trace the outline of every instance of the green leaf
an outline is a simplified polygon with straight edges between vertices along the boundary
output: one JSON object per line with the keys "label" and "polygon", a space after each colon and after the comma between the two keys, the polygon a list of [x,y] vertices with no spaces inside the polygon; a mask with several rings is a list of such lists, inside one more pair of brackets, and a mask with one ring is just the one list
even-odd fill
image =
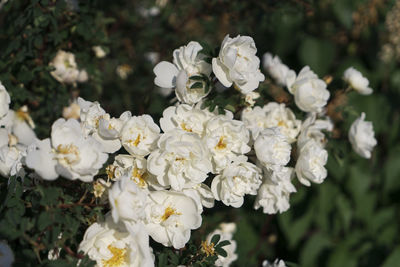
{"label": "green leaf", "polygon": [[299,53],[299,57],[301,62],[305,65],[309,65],[312,70],[316,72],[320,77],[327,74],[335,56],[335,47],[332,43],[328,41],[322,40],[312,37],[308,37],[300,44]]}
{"label": "green leaf", "polygon": [[213,235],[211,239],[211,243],[216,244],[218,243],[221,237],[219,234],[215,234],[217,235]]}
{"label": "green leaf", "polygon": [[192,85],[191,85],[190,89],[198,89],[203,88],[203,83],[201,82],[196,82]]}
{"label": "green leaf", "polygon": [[232,243],[228,240],[224,240],[220,242],[219,242],[216,247],[223,247],[228,245]]}
{"label": "green leaf", "polygon": [[216,248],[215,247],[215,252],[219,255],[223,257],[227,257],[227,252],[222,248],[218,248],[220,247]]}
{"label": "green leaf", "polygon": [[382,266],[380,267],[391,267],[398,266],[400,262],[400,246],[397,246],[389,256],[384,262]]}

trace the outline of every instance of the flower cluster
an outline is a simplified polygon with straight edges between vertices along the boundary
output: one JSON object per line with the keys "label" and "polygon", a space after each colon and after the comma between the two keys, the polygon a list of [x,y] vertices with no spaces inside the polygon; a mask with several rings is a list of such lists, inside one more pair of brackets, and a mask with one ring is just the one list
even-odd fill
{"label": "flower cluster", "polygon": [[[205,208],[212,208],[216,200],[238,209],[243,205],[246,195],[257,196],[253,207],[269,214],[282,213],[290,208],[290,195],[296,191],[295,176],[301,185],[309,186],[313,183],[322,183],[327,177],[326,165],[328,157],[326,132],[334,130],[333,122],[324,113],[330,94],[327,83],[306,66],[297,74],[269,53],[264,56],[264,67],[277,84],[286,87],[293,96],[296,107],[290,107],[283,103],[269,102],[255,107],[255,100],[261,95],[254,91],[264,79],[252,37],[240,36],[233,38],[226,36],[216,57],[205,54],[200,43],[192,42],[173,51],[173,62],[161,61],[154,68],[156,86],[175,90],[178,103],[166,108],[158,124],[148,115],[133,116],[128,110],[117,117],[112,117],[97,103],[78,98],[65,112],[67,119],[61,118],[53,123],[50,137],[42,140],[37,139],[32,129],[34,125],[25,106],[16,112],[9,109],[10,96],[0,83],[0,171],[3,176],[23,175],[25,165],[44,180],[54,180],[61,176],[67,179],[93,183],[94,194],[108,204],[109,210],[104,219],[93,224],[87,229],[79,248],[100,266],[154,266],[155,258],[148,237],[165,246],[181,249],[190,240],[191,232],[202,225],[202,214]],[[376,143],[371,123],[364,122],[365,113],[350,128],[349,138],[354,150],[363,157],[369,158]],[[216,86],[233,87],[232,94],[239,94],[246,106],[232,113],[224,106],[208,110],[204,100]],[[84,72],[77,69],[73,54],[60,51],[51,64],[57,69],[51,73],[58,81],[73,83],[80,80]],[[235,253],[236,242],[232,240],[235,224],[222,224],[220,228],[209,235],[204,244],[209,248],[213,234],[231,242],[226,248],[226,257],[218,255],[216,266],[228,266],[238,257]],[[345,72],[345,80],[357,91],[363,94],[372,93],[367,80],[353,68]],[[271,265],[266,261],[263,266],[285,266],[282,260]],[[97,174],[105,167],[106,176]],[[109,158],[113,159],[108,166],[104,166]],[[95,53],[101,53],[97,47]]]}

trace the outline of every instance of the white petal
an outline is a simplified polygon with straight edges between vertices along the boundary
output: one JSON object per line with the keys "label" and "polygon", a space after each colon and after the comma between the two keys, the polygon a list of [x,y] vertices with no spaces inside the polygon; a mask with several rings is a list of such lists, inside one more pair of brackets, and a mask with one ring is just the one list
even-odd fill
{"label": "white petal", "polygon": [[223,66],[218,58],[213,58],[212,63],[212,68],[215,75],[218,79],[225,87],[229,87],[232,85],[232,81],[230,81],[228,76],[227,75],[228,71],[225,66]]}
{"label": "white petal", "polygon": [[177,73],[178,75],[178,70],[175,65],[169,62],[163,61],[162,61],[155,66],[153,70],[156,76],[154,80],[154,82],[157,86],[165,88],[171,88],[175,87],[176,79]]}

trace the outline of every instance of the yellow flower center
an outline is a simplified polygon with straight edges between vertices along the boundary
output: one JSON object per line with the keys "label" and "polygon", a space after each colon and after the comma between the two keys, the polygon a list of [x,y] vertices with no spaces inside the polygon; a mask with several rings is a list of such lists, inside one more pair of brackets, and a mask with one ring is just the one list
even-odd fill
{"label": "yellow flower center", "polygon": [[115,177],[116,166],[114,165],[108,165],[106,168],[106,173],[109,179],[113,180]]}
{"label": "yellow flower center", "polygon": [[104,267],[117,267],[123,265],[125,262],[126,264],[126,249],[121,249],[110,245],[107,247],[110,252],[111,252],[113,256],[110,259],[106,260],[102,260],[102,263]]}
{"label": "yellow flower center", "polygon": [[132,177],[133,179],[137,184],[138,185],[143,188],[144,187],[145,187],[147,183],[146,184],[147,173],[145,172],[143,172],[139,169],[135,167],[132,172]]}
{"label": "yellow flower center", "polygon": [[181,215],[181,213],[179,212],[175,212],[177,211],[173,208],[169,206],[165,209],[165,211],[162,217],[161,218],[161,219],[163,222],[167,220],[170,216],[175,215]]}
{"label": "yellow flower center", "polygon": [[184,131],[191,132],[192,132],[192,129],[188,128],[187,127],[185,123],[183,122],[181,123],[181,127]]}
{"label": "yellow flower center", "polygon": [[283,127],[287,127],[286,123],[284,122],[286,121],[281,120],[278,122],[278,126]]}
{"label": "yellow flower center", "polygon": [[65,161],[68,164],[72,164],[77,162],[80,158],[79,157],[79,151],[78,147],[72,144],[65,145],[59,144],[61,145],[58,145],[56,150],[57,154],[61,155],[62,156],[58,159]]}
{"label": "yellow flower center", "polygon": [[216,146],[215,147],[215,148],[220,150],[225,149],[227,145],[224,141],[224,137],[222,136],[221,136]]}
{"label": "yellow flower center", "polygon": [[202,253],[203,251],[207,256],[207,257],[211,255],[214,255],[215,254],[214,247],[214,243],[207,244],[209,243],[206,241],[202,241],[201,246]]}
{"label": "yellow flower center", "polygon": [[141,140],[141,134],[138,134],[135,140],[134,141],[131,139],[130,138],[127,142],[136,147],[138,146]]}

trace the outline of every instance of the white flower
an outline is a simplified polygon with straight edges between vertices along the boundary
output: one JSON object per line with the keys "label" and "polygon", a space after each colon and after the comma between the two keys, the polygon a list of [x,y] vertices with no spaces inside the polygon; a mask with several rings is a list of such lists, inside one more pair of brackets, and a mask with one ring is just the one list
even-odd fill
{"label": "white flower", "polygon": [[319,144],[324,147],[327,141],[324,134],[321,130],[329,131],[333,131],[333,124],[328,116],[325,120],[320,119],[316,119],[316,114],[312,112],[308,118],[304,121],[301,127],[301,131],[297,141],[297,146],[299,150],[311,139],[315,140]]}
{"label": "white flower", "polygon": [[148,52],[144,53],[144,58],[148,61],[153,65],[157,64],[160,60],[160,54],[157,52],[151,51],[153,52]]}
{"label": "white flower", "polygon": [[11,176],[16,175],[20,177],[22,177],[25,175],[25,171],[22,167],[22,160],[25,155],[25,150],[21,151],[19,147],[13,146],[3,145],[5,146],[0,147],[0,175],[5,177],[8,178],[11,174]]}
{"label": "white flower", "polygon": [[238,36],[234,38],[230,38],[227,34],[221,45],[221,49],[217,58],[213,58],[212,63],[212,68],[215,75],[218,79],[225,87],[229,87],[233,84],[241,93],[246,94],[256,89],[260,82],[264,81],[265,77],[260,71],[260,61],[256,54],[257,50],[253,39],[248,36]]}
{"label": "white flower", "polygon": [[267,128],[261,132],[255,141],[254,145],[254,149],[258,160],[265,166],[272,166],[277,165],[284,166],[290,161],[291,147],[287,140],[287,138],[280,132],[279,128]]}
{"label": "white flower", "polygon": [[149,245],[149,238],[142,224],[137,224],[134,225],[130,224],[125,225],[121,224],[115,224],[112,220],[110,216],[106,216],[106,221],[92,224],[86,231],[82,241],[79,246],[79,251],[82,251],[89,256],[89,258],[97,263],[96,267],[154,267],[154,256]]}
{"label": "white flower", "polygon": [[258,191],[254,206],[255,209],[262,207],[264,213],[271,214],[282,213],[289,209],[290,206],[289,201],[290,193],[297,192],[291,181],[294,172],[292,168],[284,167],[276,170],[271,170],[263,167],[264,180]]}
{"label": "white flower", "polygon": [[113,164],[108,166],[106,170],[108,177],[113,180],[118,180],[127,173],[129,174],[131,180],[135,182],[141,189],[145,190],[150,187],[153,189],[161,189],[163,188],[157,181],[155,176],[149,173],[147,169],[147,159],[140,157],[135,157],[131,155],[120,154],[116,156]]}
{"label": "white flower", "polygon": [[121,143],[119,139],[120,133],[122,128],[127,121],[132,117],[129,111],[124,112],[119,118],[110,118],[110,115],[105,112],[101,107],[98,102],[93,102],[87,101],[79,97],[78,100],[78,104],[80,108],[80,118],[84,128],[86,135],[92,135],[103,147],[104,152],[111,153],[118,151],[121,147]]}
{"label": "white flower", "polygon": [[237,253],[236,255],[236,250],[237,244],[235,240],[233,240],[233,235],[236,231],[236,224],[234,223],[221,223],[218,229],[217,229],[212,232],[207,236],[206,241],[209,244],[211,244],[211,240],[214,235],[220,235],[220,241],[218,242],[224,241],[226,240],[230,242],[230,244],[223,247],[223,249],[227,252],[227,256],[225,257],[220,256],[222,255],[218,255],[218,258],[215,263],[215,266],[219,266],[226,267],[230,266],[238,257]]}
{"label": "white flower", "polygon": [[322,183],[327,176],[327,169],[323,166],[327,163],[328,155],[327,151],[321,147],[322,146],[313,139],[311,139],[304,145],[299,152],[300,154],[297,160],[295,168],[296,174],[299,181],[306,186],[310,186],[310,181],[317,183]]}
{"label": "white flower", "polygon": [[286,265],[284,261],[282,260],[276,259],[273,263],[269,263],[268,260],[264,260],[262,264],[262,267],[286,267]]}
{"label": "white flower", "polygon": [[377,143],[377,142],[374,136],[374,132],[372,122],[364,121],[365,117],[365,113],[362,113],[360,117],[353,122],[349,131],[349,139],[354,151],[362,157],[367,158],[371,158],[371,152]]}
{"label": "white flower", "polygon": [[50,73],[56,80],[62,83],[69,83],[73,84],[77,82],[86,82],[88,79],[88,73],[84,70],[79,70],[76,63],[75,59],[75,55],[73,53],[62,51],[64,50],[59,50],[56,55],[54,59],[48,64],[56,68],[56,69]]}
{"label": "white flower", "polygon": [[346,69],[344,73],[343,79],[355,90],[359,93],[363,95],[368,95],[372,94],[373,90],[372,88],[368,87],[369,83],[368,79],[363,76],[359,71],[352,67],[351,67],[347,69]]}
{"label": "white flower", "polygon": [[200,183],[188,188],[184,188],[182,191],[185,195],[190,197],[196,201],[198,209],[201,213],[203,210],[203,206],[207,208],[211,208],[214,207],[214,201],[215,199],[213,194],[208,186],[202,183]]}
{"label": "white flower", "polygon": [[261,95],[257,92],[252,91],[252,92],[246,94],[245,97],[245,101],[248,106],[252,107],[254,106],[256,102],[255,99],[258,99],[260,96]]}
{"label": "white flower", "polygon": [[182,193],[169,191],[154,191],[149,194],[149,198],[151,201],[146,208],[146,214],[147,218],[145,222],[146,229],[154,240],[166,246],[172,246],[177,249],[183,248],[190,238],[190,230],[199,228],[201,226],[202,220],[201,214],[197,207],[196,202],[191,198],[186,196]]}
{"label": "white flower", "polygon": [[259,187],[261,183],[261,170],[256,166],[250,162],[246,162],[246,158],[245,157],[240,160],[236,161],[229,165],[223,170],[221,174],[216,176],[213,180],[211,185],[211,189],[213,193],[216,200],[222,201],[225,205],[230,206],[237,208],[242,206],[244,201],[244,196],[247,194],[256,195]]}
{"label": "white flower", "polygon": [[4,241],[0,241],[0,266],[5,267],[11,267],[13,262],[14,262],[14,256],[13,252],[6,242]]}
{"label": "white flower", "polygon": [[95,54],[96,57],[99,58],[104,58],[106,55],[107,54],[104,49],[100,46],[93,46],[92,49]]}
{"label": "white flower", "polygon": [[59,175],[72,180],[79,179],[85,182],[89,182],[93,180],[93,176],[97,174],[100,169],[108,158],[107,154],[102,152],[102,147],[96,140],[91,137],[84,137],[81,126],[77,120],[71,119],[65,121],[65,119],[59,119],[52,124],[51,141],[47,139],[34,143],[28,150],[26,158],[27,167],[34,169],[43,179],[50,180],[56,179]]}
{"label": "white flower", "polygon": [[181,129],[187,132],[191,132],[196,134],[200,137],[203,137],[205,133],[205,128],[207,123],[211,117],[216,116],[204,108],[204,110],[196,106],[195,107],[185,104],[180,104],[180,105],[168,107],[163,112],[163,116],[160,120],[160,124],[161,128],[164,132],[168,132],[177,129]]}
{"label": "white flower", "polygon": [[289,91],[294,95],[295,102],[298,107],[303,111],[308,112],[320,112],[325,105],[326,105],[330,95],[329,91],[326,89],[327,85],[323,80],[319,79],[317,75],[312,71],[310,70],[309,66],[305,66],[300,72],[294,81],[293,84],[289,84],[288,87]]}
{"label": "white flower", "polygon": [[153,70],[156,76],[154,82],[157,86],[165,88],[176,88],[175,92],[178,99],[181,102],[189,104],[193,104],[198,102],[207,95],[205,84],[200,88],[189,88],[196,82],[188,79],[192,76],[198,76],[204,74],[207,78],[211,73],[211,65],[204,61],[205,56],[200,52],[203,48],[198,42],[190,41],[187,46],[183,46],[173,51],[173,64],[169,62],[163,61],[157,64]]}
{"label": "white flower", "polygon": [[9,105],[11,101],[10,97],[6,89],[2,84],[0,81],[0,119],[6,115],[8,115],[7,114],[9,110]]}
{"label": "white flower", "polygon": [[151,116],[147,115],[142,115],[140,116],[134,116],[129,119],[122,128],[120,137],[122,144],[127,151],[132,155],[137,156],[146,156],[156,147],[156,143],[159,137],[160,133],[160,129],[157,124],[155,124]]}
{"label": "white flower", "polygon": [[80,109],[79,105],[78,105],[76,100],[75,100],[68,106],[63,108],[63,110],[62,114],[63,118],[68,119],[72,118],[75,119],[79,119],[80,117]]}
{"label": "white flower", "polygon": [[109,201],[111,207],[111,211],[112,217],[115,223],[121,220],[128,221],[138,222],[139,220],[144,219],[144,209],[146,205],[147,197],[147,193],[139,188],[135,182],[130,179],[129,173],[125,173],[118,181],[114,183],[110,190],[108,191]]}
{"label": "white flower", "polygon": [[249,145],[249,132],[241,121],[232,119],[232,113],[226,113],[228,114],[215,116],[214,118],[210,119],[206,126],[205,142],[212,155],[214,172],[219,172],[241,155],[248,153],[251,149]]}
{"label": "white flower", "polygon": [[265,53],[263,57],[263,66],[264,68],[269,74],[278,84],[282,86],[286,86],[287,84],[287,79],[291,80],[295,79],[296,75],[294,71],[290,69],[289,68],[289,67],[282,63],[280,59],[277,55],[273,57],[273,55],[269,53]]}
{"label": "white flower", "polygon": [[277,127],[283,135],[285,135],[289,142],[290,143],[294,142],[296,138],[300,131],[301,121],[297,120],[293,112],[282,103],[270,102],[262,108],[257,106],[252,109],[244,109],[242,113],[242,120],[245,124],[247,128],[251,131],[253,140],[257,139],[258,136],[261,131],[267,128]]}
{"label": "white flower", "polygon": [[209,152],[199,137],[195,134],[176,129],[162,135],[158,142],[158,149],[152,152],[148,158],[148,168],[149,172],[156,176],[159,183],[163,186],[170,186],[174,190],[180,191],[185,187],[190,187],[195,184],[203,182],[207,178],[208,174],[212,169],[212,165],[210,161],[210,156]]}
{"label": "white flower", "polygon": [[13,139],[13,143],[18,143],[19,145],[28,146],[36,140],[36,136],[33,130],[35,126],[27,110],[27,106],[23,106],[17,111],[10,110],[5,117],[0,120],[0,127],[3,126],[14,140]]}

